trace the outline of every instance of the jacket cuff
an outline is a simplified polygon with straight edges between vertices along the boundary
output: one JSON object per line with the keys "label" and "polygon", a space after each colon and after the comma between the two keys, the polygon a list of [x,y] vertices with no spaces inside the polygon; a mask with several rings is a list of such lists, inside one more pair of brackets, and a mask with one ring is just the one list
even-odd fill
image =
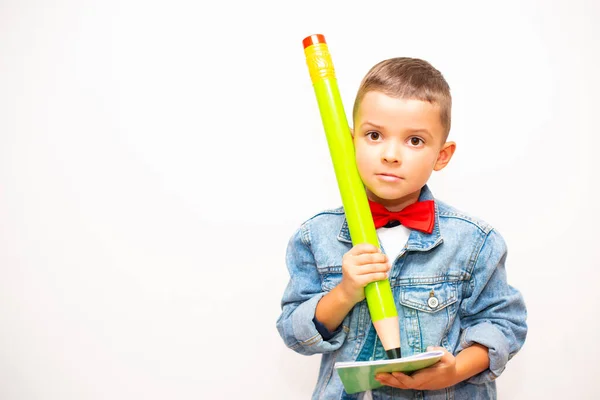
{"label": "jacket cuff", "polygon": [[466,328],[462,333],[459,346],[459,351],[467,348],[476,343],[480,344],[488,348],[489,365],[488,369],[468,379],[467,382],[475,384],[479,384],[489,382],[495,380],[504,370],[509,359],[509,344],[502,332],[490,322],[482,322],[482,323]]}
{"label": "jacket cuff", "polygon": [[325,353],[334,351],[341,347],[346,337],[348,330],[343,328],[346,324],[346,318],[341,327],[334,332],[332,337],[326,340],[317,329],[314,320],[316,320],[315,315],[317,304],[326,293],[320,293],[299,305],[294,311],[292,315],[292,323],[294,336],[306,354]]}
{"label": "jacket cuff", "polygon": [[317,319],[315,314],[315,317],[313,317],[313,323],[314,323],[317,330],[321,335],[324,340],[327,341],[334,337],[341,329],[342,325],[338,326],[334,331],[329,331],[329,329],[322,323]]}

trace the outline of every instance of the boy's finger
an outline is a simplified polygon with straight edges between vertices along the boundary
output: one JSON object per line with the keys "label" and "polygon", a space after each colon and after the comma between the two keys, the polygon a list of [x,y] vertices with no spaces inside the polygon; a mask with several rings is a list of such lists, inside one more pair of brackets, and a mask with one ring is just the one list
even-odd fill
{"label": "boy's finger", "polygon": [[412,388],[415,382],[414,383],[414,378],[408,375],[404,374],[400,372],[393,372],[391,375],[403,386],[408,388]]}
{"label": "boy's finger", "polygon": [[351,254],[356,255],[367,253],[378,253],[380,252],[379,248],[369,243],[362,243],[355,245],[350,251]]}
{"label": "boy's finger", "polygon": [[365,285],[372,282],[385,280],[388,279],[388,274],[384,272],[376,272],[378,273],[373,273],[362,275],[360,276],[363,280],[363,284]]}
{"label": "boy's finger", "polygon": [[355,262],[359,265],[379,263],[385,263],[389,260],[388,259],[386,255],[382,253],[362,253],[364,254],[355,255],[354,258]]}
{"label": "boy's finger", "polygon": [[374,263],[372,264],[368,264],[360,265],[356,273],[358,275],[364,275],[373,273],[377,273],[381,272],[385,273],[389,271],[389,264],[385,263]]}
{"label": "boy's finger", "polygon": [[392,375],[388,373],[381,373],[376,375],[376,380],[377,380],[384,385],[398,388],[403,389],[409,389],[399,381]]}

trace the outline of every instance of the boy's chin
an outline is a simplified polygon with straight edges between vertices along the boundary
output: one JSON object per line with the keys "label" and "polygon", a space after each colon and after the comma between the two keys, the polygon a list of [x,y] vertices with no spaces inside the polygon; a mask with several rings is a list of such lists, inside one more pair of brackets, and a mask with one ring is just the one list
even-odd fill
{"label": "boy's chin", "polygon": [[[405,201],[409,199],[413,193],[409,193],[396,191],[370,191],[370,195],[369,197],[378,202],[393,203]],[[419,191],[414,193],[421,193]],[[418,197],[418,194],[415,195]]]}
{"label": "boy's chin", "polygon": [[379,202],[393,202],[400,201],[407,196],[405,195],[407,194],[393,193],[378,193],[372,192],[372,194],[375,200]]}
{"label": "boy's chin", "polygon": [[372,189],[368,188],[368,192],[377,197],[384,200],[393,200],[398,199],[404,197],[409,194],[404,190],[398,190],[398,188],[382,187]]}

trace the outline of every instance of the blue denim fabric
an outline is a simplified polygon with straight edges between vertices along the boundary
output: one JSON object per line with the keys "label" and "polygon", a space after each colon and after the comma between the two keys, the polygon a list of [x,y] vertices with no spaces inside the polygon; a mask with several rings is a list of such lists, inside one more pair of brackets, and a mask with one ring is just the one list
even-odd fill
{"label": "blue denim fabric", "polygon": [[[426,351],[427,346],[443,346],[454,355],[476,342],[489,348],[490,369],[452,387],[436,391],[414,391],[385,387],[373,391],[373,400],[394,399],[496,399],[495,379],[503,372],[507,363],[522,347],[527,334],[526,309],[521,293],[507,283],[505,264],[508,250],[501,235],[486,223],[466,215],[435,199],[435,226],[432,235],[412,230],[406,245],[394,262],[389,277],[399,316],[402,356],[408,356]],[[385,359],[385,353],[372,325],[366,301],[357,303],[332,338],[324,340],[313,322],[317,302],[342,280],[342,256],[351,249],[352,244],[343,208],[318,213],[302,224],[289,241],[286,258],[290,279],[282,298],[282,312],[277,321],[277,328],[285,344],[296,352],[306,355],[322,353],[322,362],[312,399],[359,399],[361,394],[347,395],[333,366],[336,361]],[[428,187],[421,190],[420,200],[434,199]],[[432,295],[438,302],[427,302]]]}

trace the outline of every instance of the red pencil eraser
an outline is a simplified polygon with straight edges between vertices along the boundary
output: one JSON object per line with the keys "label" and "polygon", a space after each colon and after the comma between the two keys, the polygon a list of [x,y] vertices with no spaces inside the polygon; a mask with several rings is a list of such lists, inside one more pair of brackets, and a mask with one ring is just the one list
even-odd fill
{"label": "red pencil eraser", "polygon": [[326,44],[326,41],[324,35],[320,34],[315,34],[305,38],[303,41],[303,45],[304,49],[305,49],[310,46],[315,44],[320,43]]}

